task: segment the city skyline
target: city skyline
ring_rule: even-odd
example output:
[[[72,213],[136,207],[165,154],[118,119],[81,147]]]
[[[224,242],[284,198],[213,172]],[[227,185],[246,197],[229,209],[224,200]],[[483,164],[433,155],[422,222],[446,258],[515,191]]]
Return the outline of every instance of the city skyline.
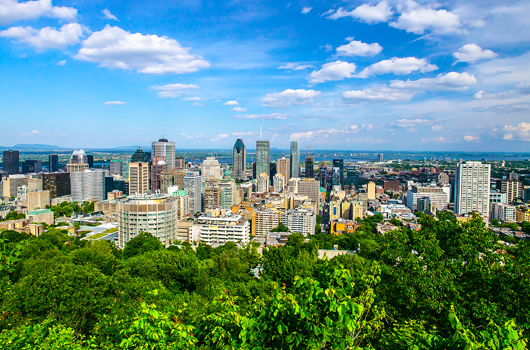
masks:
[[[263,139],[271,141],[272,148],[289,149],[290,133],[303,144],[315,145],[317,149],[350,150],[500,151],[513,152],[526,148],[530,139],[530,125],[527,114],[530,109],[530,69],[526,64],[530,48],[528,37],[530,5],[514,1],[497,2],[452,0],[442,3],[406,0],[335,2],[258,2],[204,3],[200,1],[111,4],[36,1],[22,2],[7,0],[2,3],[0,19],[1,80],[10,82],[0,86],[0,102],[2,106],[2,147],[17,144],[51,144],[71,148],[109,148],[136,144],[147,145],[165,133],[178,149],[230,149],[237,138],[243,138],[246,144],[253,145],[259,137],[259,123],[263,123]],[[147,123],[164,125],[160,127],[146,127]]]

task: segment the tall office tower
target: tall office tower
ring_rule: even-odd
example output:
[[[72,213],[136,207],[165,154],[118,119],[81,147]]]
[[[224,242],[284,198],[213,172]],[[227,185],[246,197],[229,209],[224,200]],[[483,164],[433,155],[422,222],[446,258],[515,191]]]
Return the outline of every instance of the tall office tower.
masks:
[[[130,162],[135,163],[141,163],[150,162],[151,160],[151,154],[148,152],[144,152],[141,147],[138,147],[138,148],[132,156],[130,160]]]
[[[70,173],[58,172],[48,173],[42,175],[43,181],[43,190],[47,190],[50,191],[50,198],[62,197],[71,194],[71,188]]]
[[[180,156],[176,156],[175,159],[175,169],[185,169],[186,167],[186,161],[184,157]]]
[[[167,165],[164,157],[153,157],[152,159],[151,172],[151,191],[154,192],[161,189],[161,173],[163,172],[167,172]]]
[[[197,213],[202,211],[202,181],[199,172],[195,171],[189,171],[184,178],[184,191],[188,192],[189,198],[189,214],[193,215]]]
[[[111,176],[116,175],[122,175],[123,172],[122,167],[123,164],[121,160],[113,159],[110,162],[109,167],[110,171],[109,171]]]
[[[19,151],[11,150],[7,150],[3,151],[3,171],[9,174],[19,174],[20,172],[19,165],[20,167],[19,160]]]
[[[256,174],[258,177],[262,174],[266,174],[270,178],[270,142],[267,140],[257,140],[256,143]]]
[[[370,181],[367,186],[367,198],[370,200],[375,200],[376,198],[376,186],[374,182]]]
[[[314,157],[312,156],[307,156],[305,159],[305,178],[314,178]]]
[[[129,165],[129,195],[139,195],[147,193],[149,189],[149,162],[130,162]]]
[[[291,176],[290,175],[291,172],[290,167],[290,159],[283,157],[282,158],[277,160],[277,173],[283,175],[285,184],[287,184]]]
[[[219,184],[221,191],[222,199],[221,206],[225,209],[231,210],[233,205],[237,204],[237,187],[233,179],[222,179]]]
[[[92,155],[87,155],[87,161],[89,168],[90,169],[94,168],[94,156]]]
[[[201,165],[201,174],[203,181],[212,177],[216,179],[220,179],[223,177],[223,173],[219,162],[215,157],[207,157],[203,162]]]
[[[514,201],[523,197],[523,184],[517,180],[496,180],[496,189],[500,191],[501,193],[506,194],[507,199],[507,203],[510,203]]]
[[[247,179],[246,174],[246,148],[244,144],[242,139],[237,139],[237,140],[233,148],[233,167],[232,178],[243,181]]]
[[[481,215],[487,217],[489,214],[489,207],[491,164],[484,164],[480,162],[467,161],[467,162],[458,164],[456,168],[455,183],[455,213],[460,214],[466,214],[477,210]]]
[[[327,167],[325,163],[323,161],[320,165],[319,170],[319,179],[320,187],[326,190],[327,190]]]
[[[57,154],[51,154],[49,155],[49,159],[48,172],[50,173],[57,172],[59,169],[59,159]]]
[[[278,173],[274,176],[273,181],[273,189],[274,193],[281,193],[284,191],[285,185],[286,184],[284,175],[282,173]]]
[[[356,169],[352,168],[348,168],[346,172],[347,174],[346,181],[347,185],[354,186],[357,191],[359,187],[359,175]]]
[[[256,166],[257,168],[256,162],[253,162],[252,165],[252,179],[257,179],[257,173]]]
[[[384,160],[384,156],[381,152],[380,154],[377,154],[377,162],[383,162]]]
[[[273,178],[277,173],[277,164],[276,162],[271,162],[270,164],[269,179],[271,182]]]
[[[22,173],[26,174],[31,173],[38,173],[42,172],[42,161],[40,160],[25,160],[22,164]]]
[[[340,185],[342,188],[344,184],[344,160],[342,159],[333,159],[333,176],[336,177],[338,172],[339,177],[337,178],[332,178],[332,183],[333,186]],[[338,169],[336,171],[335,167],[336,168]]]
[[[298,188],[296,194],[303,196],[307,196],[314,203],[320,204],[322,198],[320,192],[320,186],[319,182],[312,178],[304,178],[298,182]]]
[[[151,157],[165,157],[168,171],[172,170],[175,166],[175,142],[169,142],[167,139],[163,138],[156,142],[157,141],[152,142],[152,148]]]
[[[257,192],[262,193],[269,192],[269,188],[270,184],[269,176],[265,173],[261,173],[263,174],[260,174],[257,180]]]
[[[299,144],[298,140],[296,140],[292,139],[290,143],[290,165],[291,169],[290,173],[290,177],[297,178],[301,177],[300,176],[300,159]]]
[[[78,171],[70,173],[71,179],[71,187],[72,201],[76,201],[79,202],[92,199],[98,199],[102,201],[105,199],[105,171],[101,170],[87,170],[83,171]]]
[[[88,159],[86,154],[83,149],[77,150],[77,149],[73,151],[73,152],[67,165],[67,172],[71,173],[81,171],[81,172],[85,170],[89,169]]]

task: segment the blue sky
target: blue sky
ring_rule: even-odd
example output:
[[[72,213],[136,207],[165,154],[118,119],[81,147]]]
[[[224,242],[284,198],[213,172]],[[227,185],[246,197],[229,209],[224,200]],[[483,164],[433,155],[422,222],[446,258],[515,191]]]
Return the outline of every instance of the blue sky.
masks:
[[[44,143],[70,147],[109,147],[147,144],[163,135],[176,143],[177,148],[230,148],[239,136],[251,148],[259,134],[259,123],[272,147],[288,148],[290,134],[299,139],[301,144],[323,149],[372,150],[400,150],[529,151],[530,131],[530,1],[452,0],[444,2],[401,0],[392,1],[235,1],[211,2],[195,0],[175,1],[32,1],[0,0],[0,145],[9,146],[18,143]]]

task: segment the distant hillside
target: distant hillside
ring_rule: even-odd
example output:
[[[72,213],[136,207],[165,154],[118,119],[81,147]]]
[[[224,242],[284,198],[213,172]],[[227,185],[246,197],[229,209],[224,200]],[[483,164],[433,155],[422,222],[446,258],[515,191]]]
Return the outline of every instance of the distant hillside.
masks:
[[[54,145],[40,144],[17,144],[13,146],[8,149],[25,150],[29,149],[34,150],[53,150],[68,149],[66,148]],[[6,148],[8,147],[3,147]]]

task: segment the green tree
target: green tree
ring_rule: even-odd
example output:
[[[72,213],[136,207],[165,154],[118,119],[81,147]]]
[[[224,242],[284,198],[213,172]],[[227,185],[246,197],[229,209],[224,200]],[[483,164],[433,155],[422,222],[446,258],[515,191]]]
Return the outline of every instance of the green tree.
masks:
[[[123,251],[123,258],[126,259],[148,252],[153,251],[165,249],[164,248],[163,244],[154,236],[147,232],[140,232],[140,234],[133,238],[128,242],[127,242]]]

